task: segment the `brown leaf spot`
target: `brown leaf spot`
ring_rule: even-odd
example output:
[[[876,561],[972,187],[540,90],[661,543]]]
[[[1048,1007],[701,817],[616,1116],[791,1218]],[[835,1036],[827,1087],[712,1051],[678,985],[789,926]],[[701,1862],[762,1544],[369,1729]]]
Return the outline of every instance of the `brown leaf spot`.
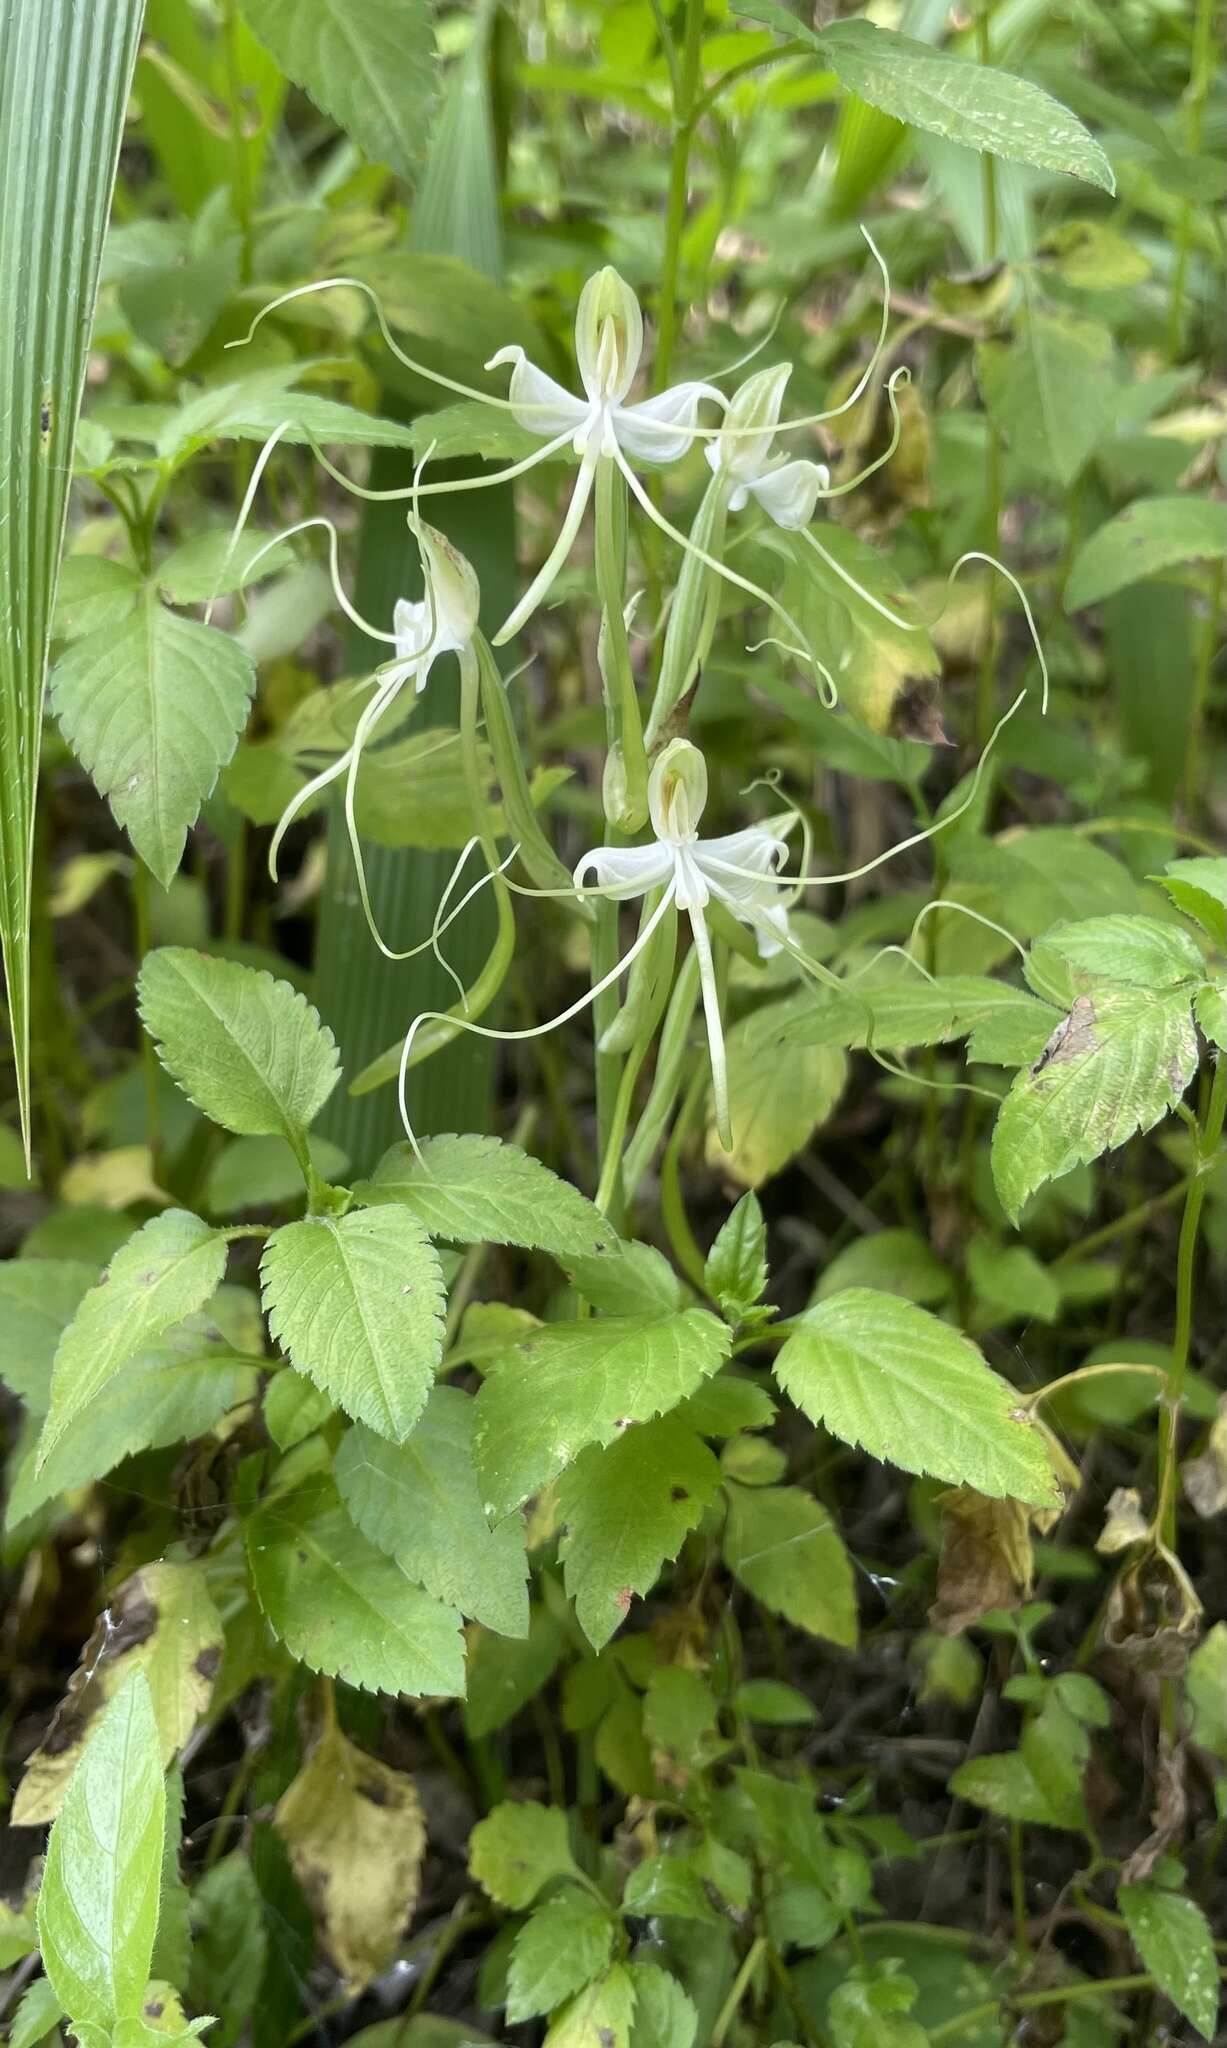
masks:
[[[1080,995],[1076,999],[1067,1017],[1058,1024],[1031,1070],[1032,1077],[1036,1076],[1050,1065],[1071,1060],[1098,1049],[1099,1043],[1094,1032],[1096,1013],[1094,1002],[1089,995]]]
[[[633,1598],[633,1590],[628,1587],[622,1587],[616,1595],[617,1605],[623,1614],[629,1612]]]
[[[670,1497],[674,1503],[680,1503],[689,1499],[688,1489],[678,1484],[671,1486]]]
[[[194,1668],[198,1675],[208,1683],[212,1683],[220,1667],[222,1654],[220,1645],[210,1644],[201,1650],[194,1663]]]

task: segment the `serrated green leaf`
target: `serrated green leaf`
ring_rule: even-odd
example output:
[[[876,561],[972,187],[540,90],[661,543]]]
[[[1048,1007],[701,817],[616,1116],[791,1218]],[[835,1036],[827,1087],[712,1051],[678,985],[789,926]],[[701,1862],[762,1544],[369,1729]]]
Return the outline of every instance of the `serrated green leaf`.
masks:
[[[1179,1101],[1197,1068],[1198,1051],[1188,995],[1178,990],[1154,993],[1147,989],[1106,987],[1094,995],[1080,995],[1034,1066],[1018,1074],[997,1118],[991,1145],[994,1182],[1007,1215],[1016,1223],[1027,1200],[1041,1185],[1121,1144],[1136,1132],[1148,1129]]]
[[[1180,910],[1201,924],[1220,948],[1227,947],[1227,857],[1201,856],[1168,862],[1163,875],[1156,878]]]
[[[727,1488],[728,1508],[723,1547],[724,1561],[734,1577],[771,1611],[818,1637],[846,1646],[854,1646],[858,1634],[857,1611],[851,1564],[840,1536],[828,1513],[806,1492],[796,1487],[748,1487],[732,1484]]]
[[[370,1544],[350,1520],[332,1483],[316,1481],[290,1494],[271,1497],[250,1516],[245,1529],[250,1572],[259,1604],[272,1630],[294,1656],[311,1668],[363,1689],[394,1694],[456,1696],[464,1693],[463,1645],[458,1616],[414,1585],[397,1564]]]
[[[512,463],[537,453],[542,445],[541,438],[519,425],[510,414],[470,399],[423,415],[413,423],[414,451],[422,458],[430,451],[431,461],[447,461],[460,455]],[[566,453],[554,459],[567,460]]]
[[[301,1150],[303,1134],[334,1088],[339,1072],[336,1042],[306,999],[289,984],[265,972],[180,947],[164,947],[145,957],[137,985],[142,1019],[157,1047],[161,1061],[181,1089],[211,1120],[242,1136],[280,1136]]]
[[[290,567],[295,559],[288,543],[280,543],[274,535],[251,529],[237,535],[227,527],[213,532],[197,533],[167,554],[157,565],[156,580],[171,602],[179,605],[207,604],[219,596],[244,589],[253,563],[259,568],[260,580]]]
[[[191,1958],[190,1910],[188,1893],[181,1867],[183,1838],[184,1790],[182,1769],[176,1761],[167,1771],[165,1781],[166,1798],[162,1864],[159,1888],[158,1923],[150,1971],[154,1978],[186,1984]]]
[[[38,1925],[44,1970],[73,2024],[109,2030],[118,2019],[139,2013],[147,1983],[157,1922],[165,1804],[161,1751],[149,1684],[139,1671],[115,1697],[90,1736],[50,1835],[38,1906]]]
[[[904,1469],[972,1486],[983,1493],[1051,1507],[1056,1501],[1055,1483],[1041,1437],[1018,1407],[1014,1390],[989,1369],[977,1347],[961,1333],[909,1301],[866,1288],[847,1289],[806,1310],[776,1359],[775,1374],[781,1385],[814,1422],[824,1424],[836,1436]]]
[[[802,1044],[871,1048],[886,1052],[898,1052],[960,1039],[986,1023],[1017,1016],[1029,1022],[1046,1017],[1047,1007],[1026,992],[985,976],[951,975],[928,981],[913,971],[899,976],[892,971],[890,979],[878,982],[865,979],[846,991],[811,991],[790,1001],[784,1022],[788,1037]]]
[[[161,457],[179,456],[193,443],[204,444],[221,439],[264,440],[277,429],[286,444],[302,444],[315,441],[323,444],[412,448],[413,431],[401,422],[385,419],[317,393],[290,389],[285,370],[257,373],[228,385],[212,385],[157,422],[157,452]]]
[[[633,1241],[614,1241],[600,1255],[584,1256],[568,1255],[563,1262],[575,1289],[592,1308],[611,1316],[657,1315],[671,1312],[685,1306],[684,1291],[670,1262],[653,1246]]]
[[[258,1378],[256,1362],[230,1349],[204,1318],[194,1318],[125,1361],[97,1395],[72,1419],[41,1465],[34,1448],[14,1467],[5,1514],[6,1526],[15,1527],[51,1499],[93,1483],[134,1453],[196,1438],[208,1432],[224,1413],[255,1396]]]
[[[229,636],[168,611],[151,591],[126,619],[77,641],[56,665],[51,678],[51,701],[62,731],[156,878],[167,888],[182,858],[187,833],[238,743],[256,681],[251,657]]]
[[[536,1909],[518,1934],[512,1950],[507,1982],[506,2020],[511,2026],[550,2012],[591,1983],[608,1966],[613,1944],[613,1924],[609,1911],[592,1895],[572,1887],[555,1894]]]
[[[863,20],[836,23],[818,33],[776,0],[735,0],[733,12],[812,43],[834,70],[846,90],[894,118],[964,146],[1084,180],[1111,194],[1116,189],[1112,169],[1102,149],[1075,115],[1038,86],[989,65],[978,64]]]
[[[567,1528],[560,1549],[567,1592],[575,1602],[577,1619],[594,1648],[601,1649],[625,1618],[633,1596],[649,1592],[664,1562],[675,1557],[686,1535],[695,1527],[719,1488],[721,1468],[703,1441],[671,1415],[630,1428],[607,1447],[586,1449],[560,1478],[557,1488],[558,1515]]]
[[[722,1309],[736,1319],[746,1314],[760,1299],[767,1285],[766,1232],[760,1204],[752,1191],[742,1197],[720,1229],[708,1255],[705,1266],[705,1284]]]
[[[1227,509],[1220,501],[1192,496],[1141,497],[1095,531],[1079,548],[1071,567],[1064,594],[1065,611],[1072,612],[1097,603],[1146,578],[1191,562],[1220,561],[1227,550]]]
[[[1198,1025],[1205,1037],[1221,1050],[1227,1051],[1227,987],[1214,985],[1204,987],[1194,998],[1194,1014]]]
[[[1218,1961],[1211,1928],[1198,1905],[1191,1899],[1153,1884],[1121,1884],[1116,1897],[1131,1939],[1143,1963],[1161,1990],[1209,2042],[1215,2038],[1220,2007],[1220,1985]]]
[[[1061,486],[1070,486],[1115,420],[1111,337],[1106,328],[1089,322],[1033,309],[1019,320],[1012,340],[981,343],[976,358],[978,379],[991,417],[1008,443],[1032,466]]]
[[[304,89],[321,109],[346,130],[373,161],[387,163],[403,177],[412,178],[424,155],[435,89],[434,33],[432,11],[424,4],[405,4],[405,0],[243,0],[243,10],[252,29],[289,77]]]
[[[13,1804],[12,1817],[17,1826],[43,1825],[61,1810],[70,1780],[103,1707],[125,1687],[134,1671],[140,1671],[147,1682],[164,1766],[184,1746],[208,1706],[222,1655],[223,1627],[199,1562],[177,1563],[162,1560],[139,1569],[117,1589],[87,1646],[44,1743],[29,1758]]]
[[[358,1528],[434,1596],[503,1635],[524,1636],[528,1628],[527,1567],[522,1516],[515,1512],[490,1529],[483,1513],[473,1456],[474,1401],[457,1387],[435,1386],[420,1420],[406,1443],[394,1445],[359,1422],[344,1435],[334,1468],[339,1491]]]
[[[19,1118],[29,1157],[29,946],[35,815],[47,660],[77,426],[96,300],[100,261],[144,9],[140,0],[101,0],[83,9],[77,0],[12,0],[0,13],[0,274],[10,282],[0,319],[0,444],[5,448],[0,521],[7,540],[0,554],[0,935]]]
[[[421,1414],[442,1356],[444,1291],[439,1257],[417,1221],[401,1207],[310,1218],[280,1227],[270,1238],[261,1262],[262,1297],[273,1337],[297,1367],[355,1418],[397,1444],[404,1442]]]
[[[70,642],[127,618],[140,596],[144,580],[134,568],[105,556],[82,554],[67,557],[61,567],[52,637]]]
[[[564,1469],[589,1443],[608,1444],[627,1424],[647,1421],[673,1407],[719,1368],[728,1354],[732,1334],[711,1314],[693,1309],[667,1316],[598,1318],[581,1323],[537,1328],[492,1365],[477,1397],[476,1457],[487,1514],[504,1515]]]
[[[1119,914],[1053,925],[1031,948],[1026,963],[1026,975],[1039,992],[1068,1009],[1076,996],[1102,980],[1161,992],[1205,977],[1205,960],[1191,933],[1178,925],[1139,915]]]
[[[631,2036],[632,2048],[694,2048],[698,2030],[698,2014],[692,2001],[676,1978],[655,1963],[633,1962],[628,1966],[634,1993],[634,2019]]]
[[[634,1985],[627,1965],[617,1964],[604,1977],[581,1992],[557,2014],[545,2038],[544,2048],[597,2048],[630,2048],[630,2032],[634,2003]]]
[[[471,1875],[496,1902],[518,1912],[529,1907],[547,1883],[556,1878],[578,1878],[580,1874],[570,1848],[566,1811],[532,1802],[505,1801],[474,1826],[469,1839],[468,1867]]]
[[[98,1268],[86,1262],[74,1260],[9,1260],[0,1270],[0,1377],[35,1416],[45,1413],[50,1397],[50,1380],[55,1352],[63,1332],[98,1277]]]
[[[616,1235],[592,1203],[538,1160],[511,1144],[485,1136],[448,1134],[422,1139],[419,1158],[407,1143],[396,1144],[384,1155],[371,1178],[355,1185],[355,1199],[366,1204],[400,1203],[432,1234],[452,1242],[510,1244],[546,1251],[560,1258],[604,1253],[617,1245]]]
[[[978,1236],[967,1249],[967,1276],[978,1301],[994,1322],[1015,1319],[1055,1322],[1060,1314],[1062,1298],[1059,1282],[1027,1246],[995,1243]]]
[[[87,1293],[59,1342],[52,1371],[50,1403],[39,1446],[38,1463],[40,1470],[67,1430],[127,1361],[173,1325],[197,1312],[223,1279],[228,1251],[224,1237],[187,1212],[172,1208],[143,1225],[115,1256],[99,1284]]]
[[[48,1978],[42,1977],[30,1985],[21,1999],[14,2014],[8,2036],[8,2048],[35,2048],[57,2029],[58,2023],[64,2016],[64,2010]]]

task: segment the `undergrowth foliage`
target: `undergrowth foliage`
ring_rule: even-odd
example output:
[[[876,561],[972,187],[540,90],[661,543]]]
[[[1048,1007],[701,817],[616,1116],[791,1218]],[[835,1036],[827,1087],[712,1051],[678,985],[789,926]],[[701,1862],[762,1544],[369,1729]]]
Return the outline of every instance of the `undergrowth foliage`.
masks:
[[[1227,1429],[1213,1291],[1227,1250],[1227,878],[1209,777],[1223,580],[1222,390],[1195,353],[1220,276],[1211,7],[1132,5],[1127,19],[912,5],[819,26],[773,2],[429,11],[424,0],[150,0],[109,237],[58,593],[35,899],[29,1104],[22,917],[5,921],[15,1031],[12,1108],[34,1133],[35,1182],[4,1126],[0,1370],[6,1390],[10,1804],[0,1934],[11,2042],[109,2048],[522,2043],[558,2048],[1053,2048],[1216,2039],[1224,1963]],[[28,661],[5,673],[7,715],[39,718]],[[10,758],[4,801],[20,819],[33,768]],[[24,853],[14,837],[3,880],[20,910]]]

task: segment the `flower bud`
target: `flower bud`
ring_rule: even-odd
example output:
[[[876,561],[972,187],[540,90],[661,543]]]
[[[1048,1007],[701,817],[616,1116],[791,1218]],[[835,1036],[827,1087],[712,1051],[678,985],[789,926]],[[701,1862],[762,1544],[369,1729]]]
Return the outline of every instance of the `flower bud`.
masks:
[[[695,840],[708,794],[708,777],[704,756],[691,742],[680,738],[670,742],[654,763],[649,780],[649,807],[653,830],[658,840],[679,843]]]
[[[719,437],[708,446],[708,458],[713,468],[718,468],[740,480],[753,478],[766,463],[778,424],[784,393],[792,368],[788,362],[756,373],[743,382],[729,404]]]
[[[437,649],[448,648],[459,649],[468,645],[477,629],[480,609],[480,588],[476,574],[469,562],[441,532],[412,515],[409,524],[421,550],[426,591],[424,605],[433,627],[432,638]]]
[[[581,291],[576,315],[575,342],[578,367],[586,395],[594,402],[622,403],[631,387],[640,361],[643,343],[642,313],[635,293],[609,265],[589,278]]]

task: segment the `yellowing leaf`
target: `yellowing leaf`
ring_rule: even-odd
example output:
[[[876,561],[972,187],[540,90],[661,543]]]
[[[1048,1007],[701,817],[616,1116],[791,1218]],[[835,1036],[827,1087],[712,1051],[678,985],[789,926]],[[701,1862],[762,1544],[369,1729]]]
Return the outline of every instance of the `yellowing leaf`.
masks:
[[[15,1826],[33,1826],[52,1820],[63,1804],[66,1789],[101,1711],[137,1671],[144,1672],[164,1765],[182,1748],[208,1707],[222,1654],[223,1628],[201,1564],[162,1562],[143,1567],[117,1589],[88,1643],[44,1741],[29,1759],[11,1811]]]
[[[326,1944],[346,1984],[358,1990],[389,1963],[417,1899],[426,1838],[421,1806],[413,1779],[355,1748],[334,1725],[325,1729],[304,1766],[281,1799],[274,1818],[301,1886],[313,1905]]]

